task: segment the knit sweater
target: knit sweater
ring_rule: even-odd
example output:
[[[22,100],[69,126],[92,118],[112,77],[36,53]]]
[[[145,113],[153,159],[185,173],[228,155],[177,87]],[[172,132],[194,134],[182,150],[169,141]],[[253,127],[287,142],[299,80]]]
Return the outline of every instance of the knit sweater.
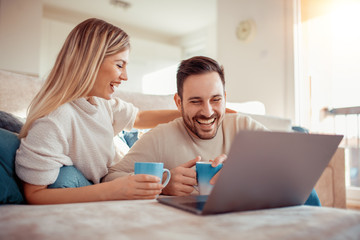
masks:
[[[122,130],[130,130],[133,126],[138,110],[131,104],[116,98],[109,100],[93,97],[94,104],[89,103],[85,98],[81,98],[69,103],[64,104],[46,116],[38,119],[34,122],[26,137],[21,140],[21,144],[17,152],[15,164],[16,172],[20,179],[28,183],[36,185],[49,185],[55,182],[59,173],[59,169],[63,166],[73,165],[84,174],[86,178],[94,183],[99,183],[102,177],[107,174],[109,168],[113,163],[116,157],[113,141],[114,136]]]

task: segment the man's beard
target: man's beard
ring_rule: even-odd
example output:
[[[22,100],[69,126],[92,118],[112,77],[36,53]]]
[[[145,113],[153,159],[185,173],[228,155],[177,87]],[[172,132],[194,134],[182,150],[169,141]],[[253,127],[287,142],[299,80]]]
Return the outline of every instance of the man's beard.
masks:
[[[220,124],[219,123],[219,115],[216,113],[215,113],[210,117],[206,117],[201,115],[197,115],[192,118],[192,120],[187,116],[184,114],[184,110],[182,106],[182,115],[184,123],[188,130],[198,137],[199,138],[205,140],[214,138],[216,135]],[[196,119],[202,119],[204,120],[209,119],[213,119],[211,118],[215,118],[214,122],[212,124],[216,125],[215,127],[214,125],[211,131],[213,133],[210,135],[205,133],[204,135],[203,131],[196,125],[199,124]]]

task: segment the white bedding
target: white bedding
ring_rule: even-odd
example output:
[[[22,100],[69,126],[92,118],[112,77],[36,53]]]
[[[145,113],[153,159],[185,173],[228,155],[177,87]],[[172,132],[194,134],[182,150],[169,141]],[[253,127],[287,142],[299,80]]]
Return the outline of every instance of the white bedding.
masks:
[[[27,205],[12,205],[0,206],[0,239],[29,239],[33,240],[42,239],[124,239],[207,239],[333,239],[360,239],[360,211],[321,207],[302,206],[224,214],[208,216],[199,216],[157,203],[155,200],[137,200],[135,201],[116,201],[92,203],[35,206]]]

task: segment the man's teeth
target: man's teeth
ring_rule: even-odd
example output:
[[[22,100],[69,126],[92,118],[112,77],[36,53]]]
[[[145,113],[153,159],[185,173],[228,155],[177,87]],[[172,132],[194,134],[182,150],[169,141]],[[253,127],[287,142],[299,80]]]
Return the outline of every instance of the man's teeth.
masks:
[[[197,121],[201,124],[210,124],[214,122],[215,120],[215,118],[212,118],[207,120],[203,119],[197,119]]]

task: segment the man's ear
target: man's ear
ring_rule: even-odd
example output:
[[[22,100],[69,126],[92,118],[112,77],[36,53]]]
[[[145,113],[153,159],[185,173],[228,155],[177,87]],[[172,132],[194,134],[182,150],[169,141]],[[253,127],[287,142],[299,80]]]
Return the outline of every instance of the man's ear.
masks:
[[[181,111],[182,109],[181,106],[181,99],[179,95],[177,94],[179,93],[175,93],[174,98],[175,103],[178,109],[178,111],[182,112]]]

